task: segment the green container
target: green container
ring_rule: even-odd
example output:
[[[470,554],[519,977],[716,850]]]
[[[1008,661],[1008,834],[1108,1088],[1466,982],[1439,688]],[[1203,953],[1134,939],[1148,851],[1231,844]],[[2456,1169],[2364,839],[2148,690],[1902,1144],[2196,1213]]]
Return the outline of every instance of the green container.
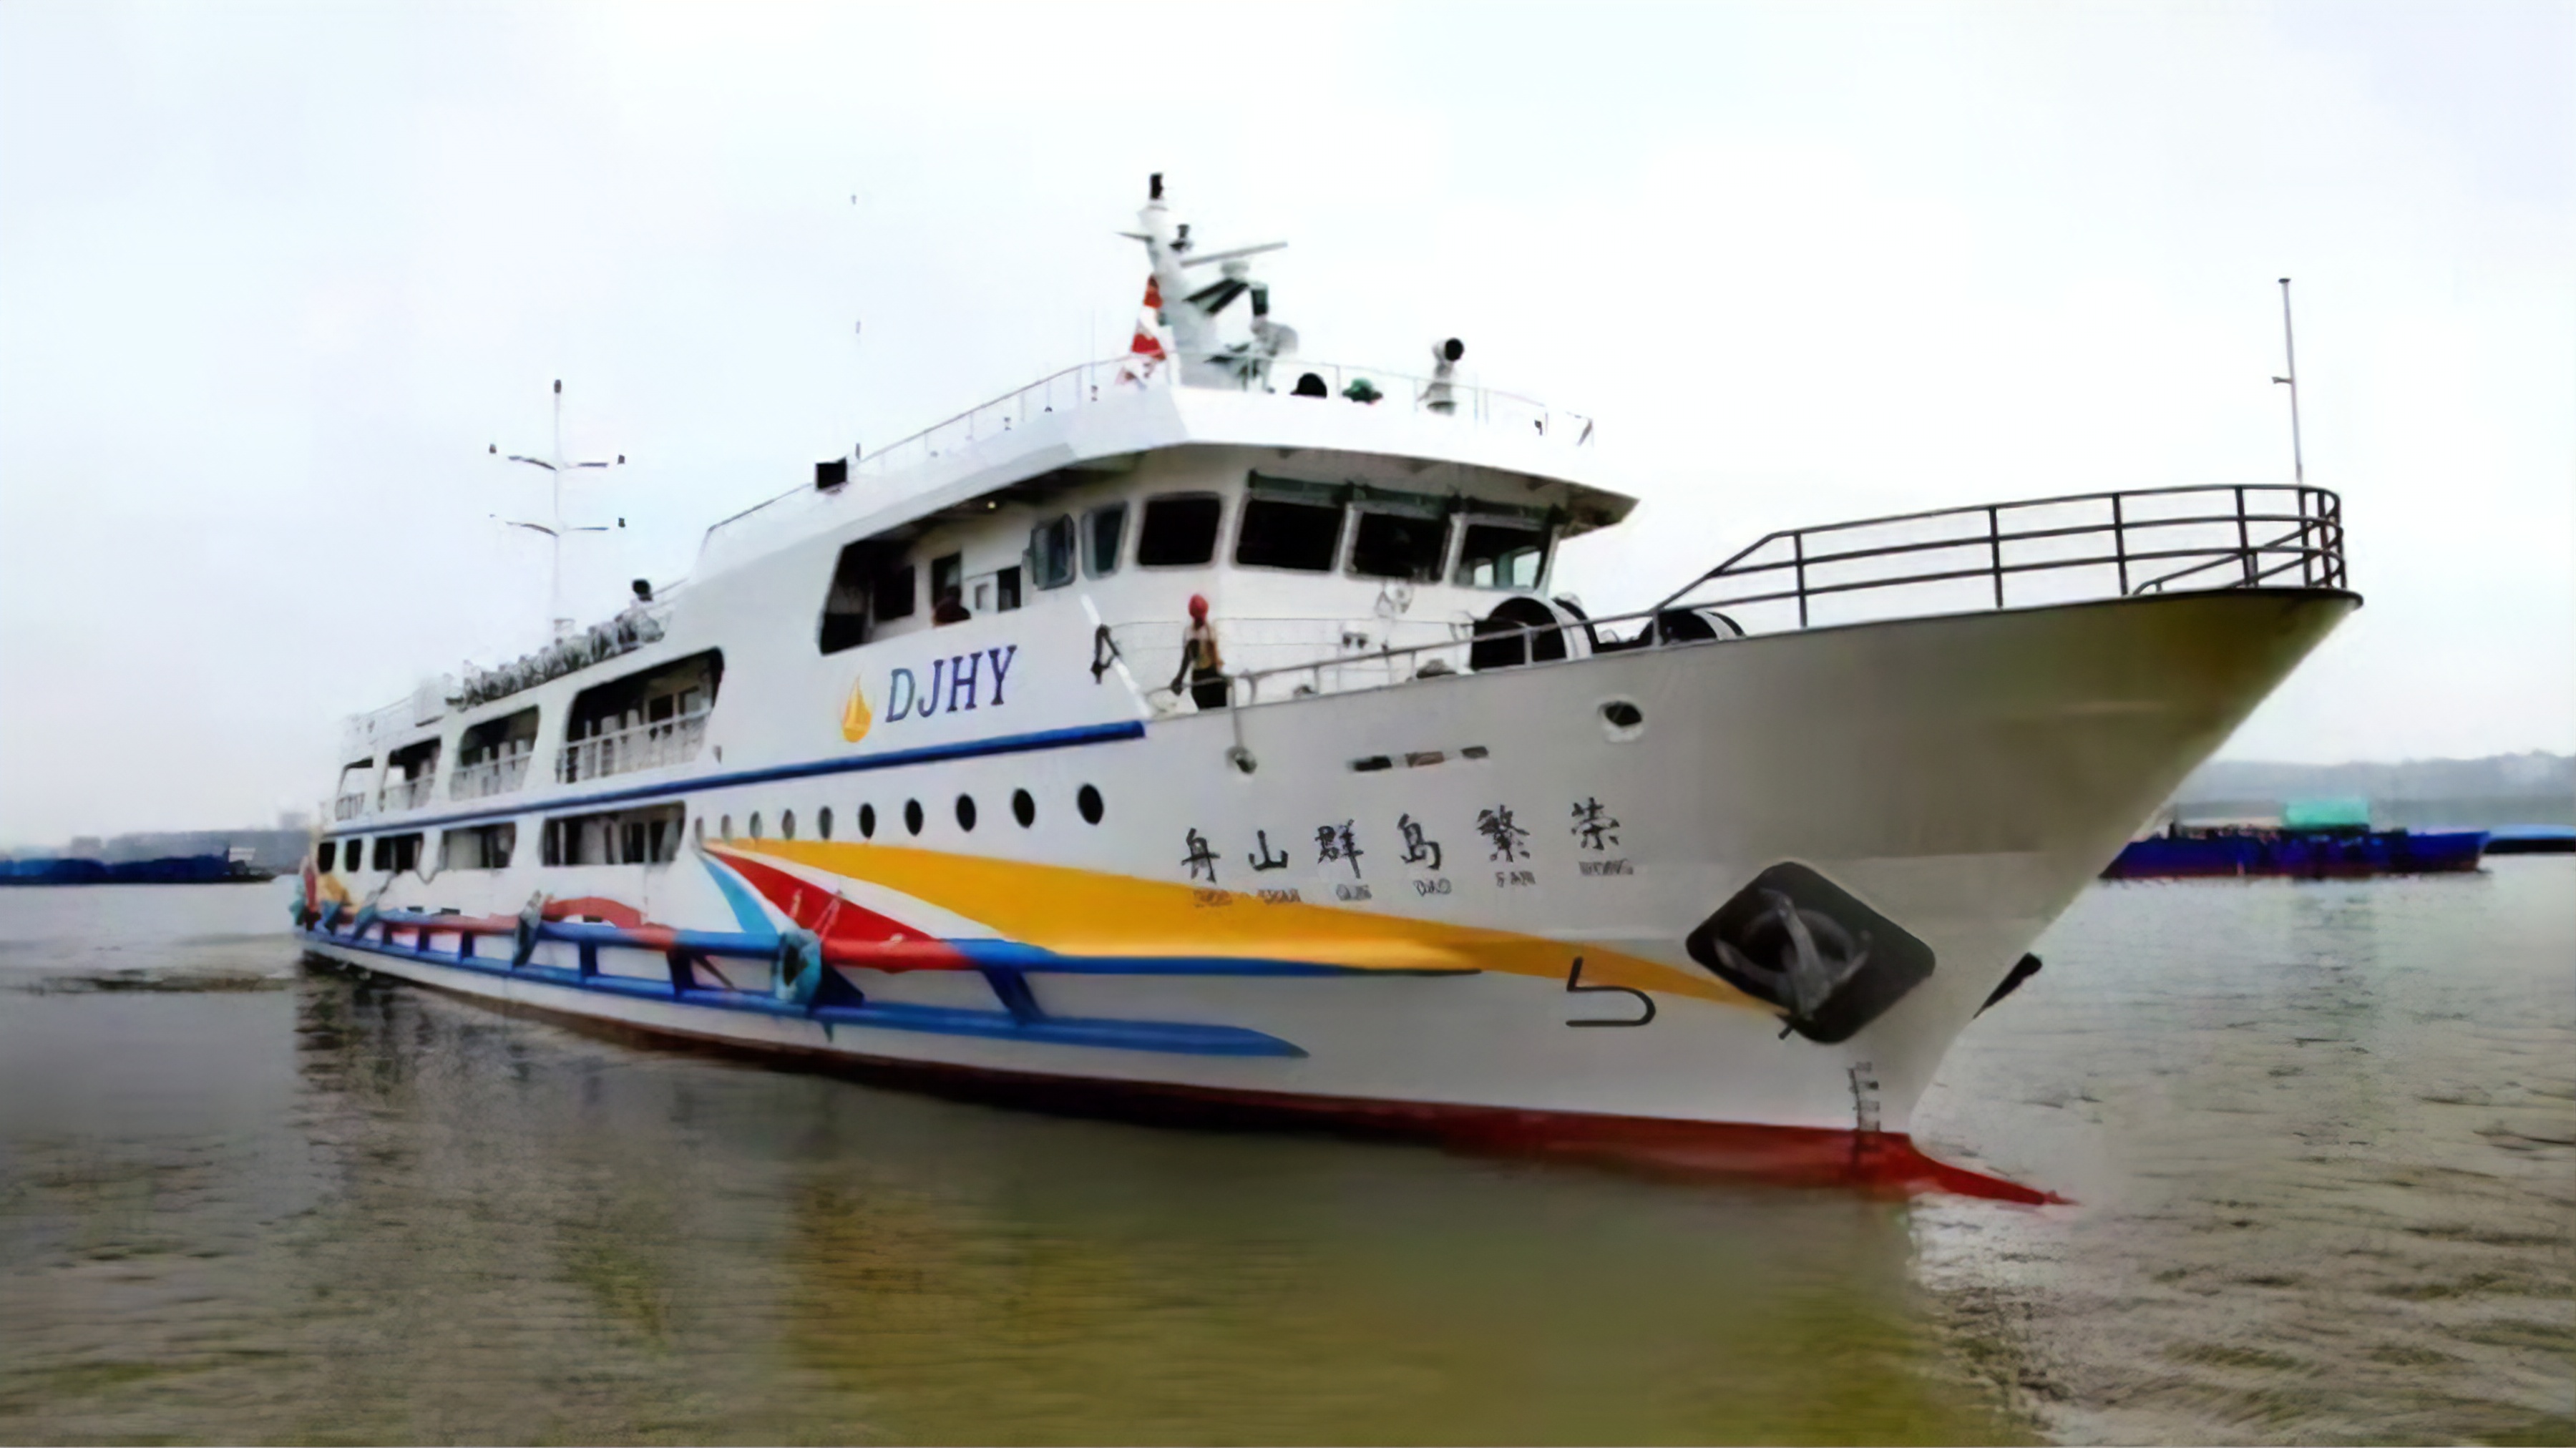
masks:
[[[2368,829],[2372,823],[2369,800],[2357,797],[2290,801],[2283,806],[2282,819],[2285,828],[2318,830],[2329,829]]]

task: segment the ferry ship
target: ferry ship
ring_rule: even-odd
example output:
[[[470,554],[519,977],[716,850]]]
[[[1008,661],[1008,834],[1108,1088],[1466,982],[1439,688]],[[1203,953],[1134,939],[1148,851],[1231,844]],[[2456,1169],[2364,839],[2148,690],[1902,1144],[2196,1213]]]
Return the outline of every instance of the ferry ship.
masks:
[[[1252,267],[1269,245],[1203,249],[1172,216],[1158,175],[1139,218],[1149,311],[1128,354],[1061,372],[892,445],[818,464],[813,479],[708,530],[691,575],[593,628],[351,720],[294,915],[304,949],[338,963],[487,1001],[1068,1108],[1319,1123],[1722,1170],[2035,1196],[1915,1151],[1910,1114],[1954,1037],[2033,967],[2030,945],[2176,786],[2350,610],[2339,500],[2323,488],[2233,484],[2053,497],[1787,530],[1753,540],[1648,609],[1597,618],[1550,586],[1563,542],[1629,522],[1636,501],[1603,484],[1593,420],[1474,382],[1453,339],[1411,375],[1305,359]]]

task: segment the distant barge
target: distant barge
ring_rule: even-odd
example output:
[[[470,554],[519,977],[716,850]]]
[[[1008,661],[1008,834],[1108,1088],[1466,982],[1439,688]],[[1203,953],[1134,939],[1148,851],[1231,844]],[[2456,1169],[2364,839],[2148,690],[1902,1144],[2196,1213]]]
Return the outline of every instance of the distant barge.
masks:
[[[2129,843],[2103,873],[2104,879],[2135,879],[2259,876],[2314,878],[2477,871],[2490,836],[2484,831],[2411,832],[2404,829],[2376,830],[2224,827],[2199,829],[2180,827]]]
[[[217,853],[109,863],[87,858],[43,858],[0,861],[0,886],[40,886],[102,884],[174,884],[253,883],[275,879],[276,873]]]

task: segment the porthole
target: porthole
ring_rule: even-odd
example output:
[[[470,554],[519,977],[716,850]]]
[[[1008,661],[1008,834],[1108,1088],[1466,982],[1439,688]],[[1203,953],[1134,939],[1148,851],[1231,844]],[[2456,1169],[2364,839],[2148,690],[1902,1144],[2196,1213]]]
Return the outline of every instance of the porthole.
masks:
[[[1014,816],[1019,824],[1025,828],[1033,826],[1036,812],[1034,797],[1025,789],[1015,789],[1013,796],[1012,805]]]
[[[705,837],[704,820],[701,815],[693,820],[693,840],[701,846]]]
[[[859,810],[858,817],[860,833],[863,839],[872,839],[876,829],[876,813],[872,804],[863,803]]]
[[[1085,784],[1080,789],[1077,796],[1077,805],[1082,818],[1088,823],[1096,825],[1101,821],[1104,811],[1104,804],[1101,794],[1093,785]]]
[[[906,801],[904,812],[905,825],[910,834],[917,836],[921,833],[924,823],[924,811],[918,799]]]
[[[780,827],[782,840],[791,841],[795,838],[795,816],[792,810],[782,812]]]
[[[831,840],[833,828],[833,810],[827,806],[819,809],[816,822],[818,839],[826,841]]]
[[[975,828],[977,817],[977,807],[971,795],[961,794],[956,799],[954,810],[959,829],[970,832]]]
[[[751,838],[756,841],[762,840],[764,836],[763,818],[760,812],[756,811],[749,818],[749,830]]]
[[[721,817],[719,830],[720,838],[726,841],[731,841],[734,837],[732,820],[729,813]]]
[[[1624,742],[1636,739],[1643,733],[1644,717],[1641,709],[1635,702],[1624,699],[1612,699],[1601,704],[1598,711],[1607,737],[1614,742]]]

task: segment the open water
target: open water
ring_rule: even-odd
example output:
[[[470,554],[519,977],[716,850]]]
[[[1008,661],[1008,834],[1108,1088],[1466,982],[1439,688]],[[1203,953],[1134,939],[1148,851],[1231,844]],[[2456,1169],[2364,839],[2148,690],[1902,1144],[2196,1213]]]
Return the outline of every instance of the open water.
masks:
[[[2074,1197],[2052,1208],[1686,1183],[1309,1135],[1229,1135],[1016,1113],[613,1039],[301,964],[282,930],[286,885],[0,891],[0,1441],[979,1441],[983,1442],[2570,1441],[2576,1419],[2576,858],[2517,858],[2472,877],[2315,884],[2216,882],[2095,887],[2041,945],[2046,971],[1962,1038],[1916,1125],[1929,1150]]]

